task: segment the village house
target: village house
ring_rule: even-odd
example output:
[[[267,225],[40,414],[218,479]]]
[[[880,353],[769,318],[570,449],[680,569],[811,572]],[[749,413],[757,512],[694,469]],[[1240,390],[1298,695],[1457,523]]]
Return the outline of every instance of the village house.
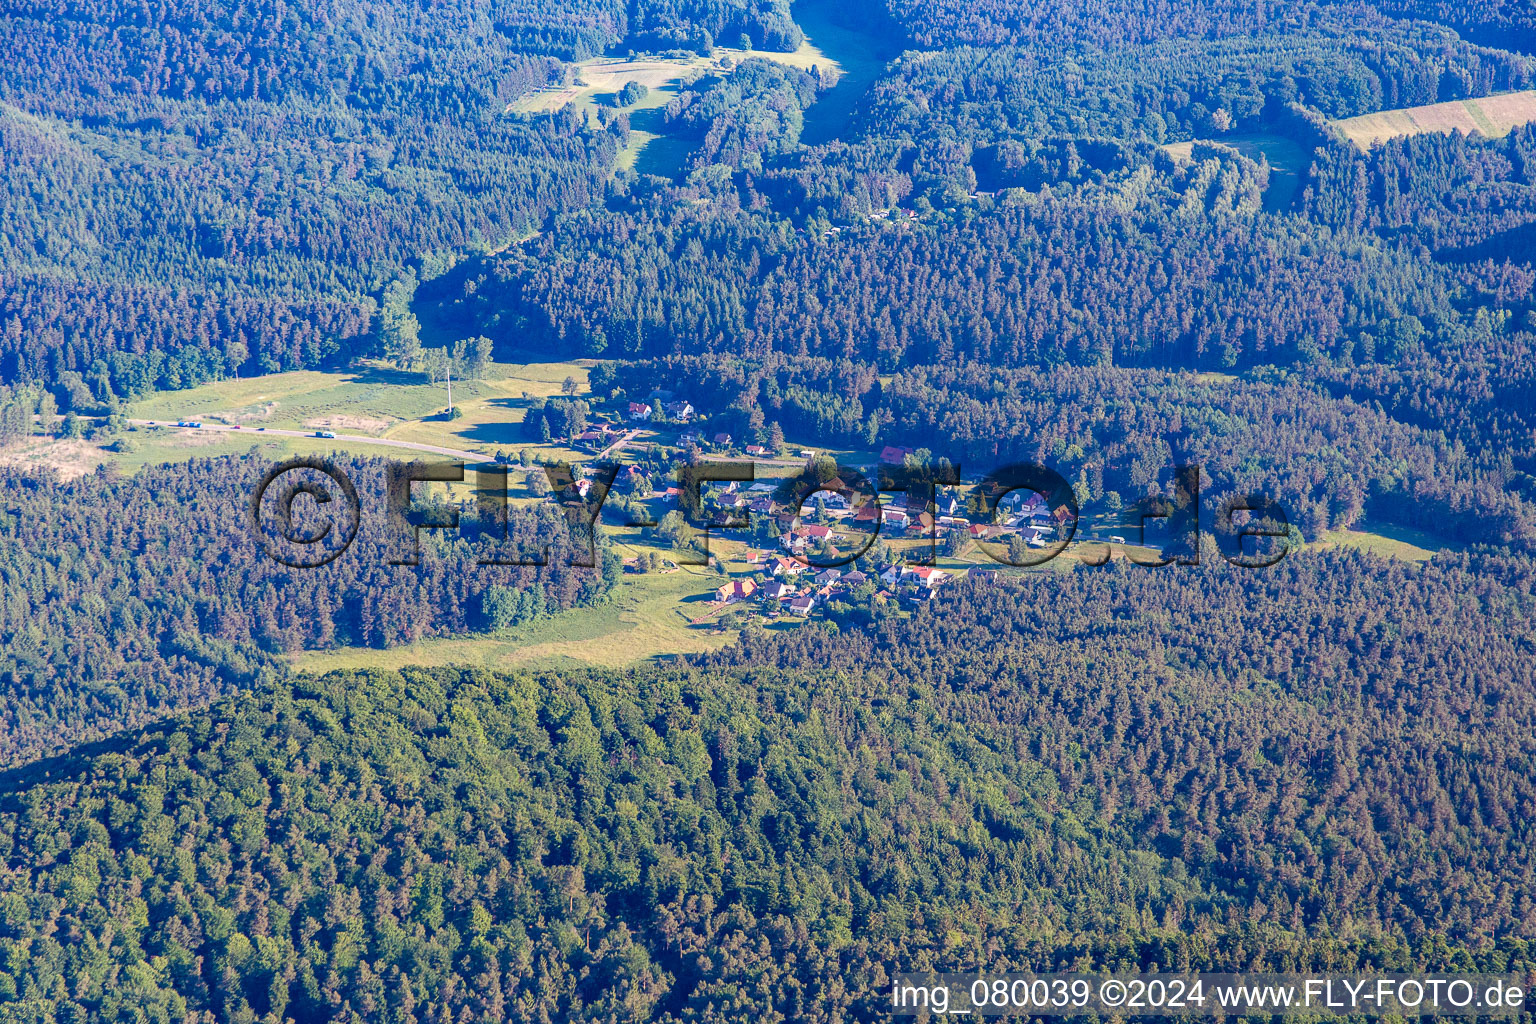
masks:
[[[793,594],[795,589],[788,583],[781,580],[772,580],[761,588],[761,595],[766,601],[777,602]]]
[[[766,447],[758,445],[750,445],[745,448],[746,455],[758,458],[765,458],[769,456],[770,452]]]
[[[713,446],[717,448],[729,448],[732,443],[732,437],[729,433],[723,432],[718,432],[713,436],[712,441]]]
[[[633,421],[643,422],[647,422],[651,419],[652,413],[652,407],[648,404],[633,402],[628,403],[628,418]]]
[[[663,407],[667,416],[675,422],[686,423],[694,416],[695,410],[691,403],[685,400],[681,400],[667,404]]]
[[[791,599],[787,604],[788,609],[792,614],[804,617],[810,615],[815,608],[815,599],[813,595],[805,594]]]
[[[932,589],[948,581],[951,574],[944,570],[929,566],[906,566],[902,576],[913,578],[925,589]]]
[[[839,570],[829,568],[818,574],[814,578],[814,582],[819,586],[824,587],[836,582],[844,575]]]
[[[899,446],[885,446],[881,451],[879,456],[881,464],[894,465],[900,465],[904,464],[906,456],[915,454],[915,450],[909,447]]]
[[[1054,531],[1046,526],[1031,525],[1022,528],[1019,533],[1028,546],[1037,547],[1044,546],[1047,539]]]
[[[757,585],[752,579],[737,579],[716,589],[716,599],[723,603],[734,603],[738,601],[749,599],[757,590]]]
[[[787,577],[797,575],[806,570],[807,566],[796,559],[783,557],[776,557],[769,565],[767,571],[771,576],[780,577]]]

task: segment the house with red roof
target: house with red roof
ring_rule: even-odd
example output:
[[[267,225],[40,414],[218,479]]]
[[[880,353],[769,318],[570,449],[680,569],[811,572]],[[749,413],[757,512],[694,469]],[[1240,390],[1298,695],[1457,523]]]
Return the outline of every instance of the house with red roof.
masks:
[[[716,599],[723,603],[732,603],[750,598],[758,590],[757,585],[752,579],[737,579],[718,588],[716,592]]]

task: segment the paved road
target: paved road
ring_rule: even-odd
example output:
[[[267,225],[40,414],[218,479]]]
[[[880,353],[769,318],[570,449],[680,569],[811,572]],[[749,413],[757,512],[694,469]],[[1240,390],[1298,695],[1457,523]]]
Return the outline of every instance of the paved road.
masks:
[[[630,430],[612,444],[597,454],[595,458],[602,459],[619,452],[635,438],[639,432],[639,428]]]
[[[482,453],[401,440],[338,433],[332,438],[316,438],[315,432],[272,428],[260,429],[208,423],[199,428],[188,428],[212,432],[228,432],[251,436],[255,439],[271,435],[380,445],[448,456],[470,463],[487,463],[493,461],[491,456]],[[134,425],[176,428],[176,421],[165,421],[130,419],[129,423]]]

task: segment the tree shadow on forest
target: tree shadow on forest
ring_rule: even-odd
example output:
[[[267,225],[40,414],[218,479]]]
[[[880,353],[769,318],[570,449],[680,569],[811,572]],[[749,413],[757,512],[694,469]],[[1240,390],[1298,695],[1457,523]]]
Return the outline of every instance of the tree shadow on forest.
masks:
[[[77,780],[84,772],[94,771],[98,766],[97,759],[105,755],[134,752],[144,755],[163,753],[166,748],[162,738],[146,742],[141,729],[130,729],[100,740],[72,746],[68,752],[14,767],[0,772],[0,805],[18,792],[35,785]]]

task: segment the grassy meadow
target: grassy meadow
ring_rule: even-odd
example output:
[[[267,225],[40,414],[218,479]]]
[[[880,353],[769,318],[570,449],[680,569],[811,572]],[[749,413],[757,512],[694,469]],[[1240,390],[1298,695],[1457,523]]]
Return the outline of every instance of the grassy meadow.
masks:
[[[639,575],[626,574],[613,601],[599,607],[569,611],[496,633],[428,640],[391,649],[355,648],[303,652],[293,659],[294,668],[303,671],[370,668],[394,669],[407,665],[469,665],[487,668],[581,666],[624,667],[669,656],[717,650],[735,639],[735,631],[726,632],[711,622],[693,623],[708,614],[709,592],[722,581],[701,566]]]
[[[1336,530],[1325,533],[1312,547],[1351,547],[1386,557],[1418,562],[1427,561],[1440,551],[1450,549],[1452,545],[1423,531],[1385,524],[1370,524],[1367,529]]]
[[[1468,134],[1476,132],[1490,138],[1501,137],[1520,125],[1536,121],[1536,89],[1484,97],[1383,111],[1333,122],[1347,139],[1366,152],[1372,145],[1394,137],[1431,133],[1448,133],[1458,130]]]

